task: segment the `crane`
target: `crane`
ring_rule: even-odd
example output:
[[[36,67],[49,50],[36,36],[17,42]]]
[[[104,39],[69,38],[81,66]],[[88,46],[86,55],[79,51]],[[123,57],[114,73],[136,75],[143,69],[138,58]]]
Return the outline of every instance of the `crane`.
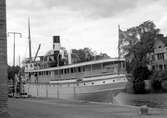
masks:
[[[34,62],[36,59],[41,46],[41,44],[39,44],[37,51],[34,58]]]

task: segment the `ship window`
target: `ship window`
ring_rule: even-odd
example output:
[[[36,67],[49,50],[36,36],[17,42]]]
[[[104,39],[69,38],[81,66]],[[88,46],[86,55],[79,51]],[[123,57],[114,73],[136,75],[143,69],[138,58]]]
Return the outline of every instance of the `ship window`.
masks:
[[[86,83],[83,84],[86,85]]]
[[[77,72],[77,68],[74,68],[74,72]]]
[[[71,73],[74,73],[74,68],[71,68]]]
[[[67,73],[70,73],[70,71],[71,70],[67,69]]]
[[[81,67],[78,67],[78,72],[81,72]]]
[[[68,74],[69,73],[69,69],[64,69],[65,74]]]
[[[53,74],[58,75],[58,71],[57,70],[53,72],[55,73]]]
[[[92,82],[92,85],[94,85],[94,82]]]
[[[63,74],[63,69],[61,69],[60,72],[60,74]]]
[[[92,70],[97,70],[101,69],[101,64],[93,64],[92,66]]]
[[[86,65],[85,67],[85,71],[91,71],[91,66],[90,65]]]
[[[31,69],[32,68],[32,64],[30,64]]]
[[[105,81],[102,82],[105,83]]]
[[[48,75],[48,71],[46,71],[46,75]]]
[[[82,70],[84,73],[85,69],[85,66],[83,66]]]
[[[115,82],[115,80],[112,81]]]

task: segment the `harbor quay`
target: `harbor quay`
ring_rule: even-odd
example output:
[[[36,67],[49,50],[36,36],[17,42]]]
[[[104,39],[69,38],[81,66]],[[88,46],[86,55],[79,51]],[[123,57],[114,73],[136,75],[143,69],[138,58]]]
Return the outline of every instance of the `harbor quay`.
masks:
[[[72,101],[59,99],[45,98],[33,98],[21,99],[10,98],[8,101],[9,113],[11,118],[61,118],[166,118],[167,116],[167,111],[166,109],[162,109],[148,108],[148,114],[141,114],[141,107],[127,106],[123,106],[106,103],[85,102],[83,101]]]

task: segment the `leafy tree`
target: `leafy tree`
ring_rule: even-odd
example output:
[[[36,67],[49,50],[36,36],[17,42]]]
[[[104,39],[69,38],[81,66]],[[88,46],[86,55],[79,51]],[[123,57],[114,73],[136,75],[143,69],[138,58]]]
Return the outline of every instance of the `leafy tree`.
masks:
[[[128,61],[130,66],[128,67],[131,72],[133,72],[135,68],[142,66],[142,67],[146,67],[149,62],[149,58],[148,54],[152,52],[153,52],[153,46],[154,42],[159,35],[159,31],[160,31],[155,25],[152,21],[146,21],[139,26],[133,27],[124,32],[129,37],[126,37],[122,43],[121,49],[123,50],[123,54]]]
[[[124,38],[122,42],[121,40],[121,45],[122,55],[124,55],[128,62],[127,71],[133,74],[134,79],[133,82],[134,87],[133,87],[136,93],[143,93],[144,91],[145,86],[144,85],[144,80],[148,79],[151,74],[147,67],[149,63],[150,59],[149,55],[153,52],[154,49],[153,48],[155,40],[161,36],[162,37],[164,36],[159,33],[159,31],[160,31],[152,21],[146,21],[139,25],[140,26],[133,27],[123,32],[124,34],[122,38]],[[159,85],[154,85],[157,86]]]
[[[15,75],[19,73],[21,69],[19,66],[9,66],[8,64],[8,80],[12,80],[13,87],[11,92],[13,93],[13,97],[14,95],[14,87],[15,83],[16,79],[15,81]]]
[[[88,61],[97,60],[108,58],[111,58],[105,53],[96,54],[96,52],[91,50],[90,48],[83,48],[85,49],[80,49],[76,50],[78,49],[73,49],[72,52],[72,58],[74,62],[75,63],[84,62]]]

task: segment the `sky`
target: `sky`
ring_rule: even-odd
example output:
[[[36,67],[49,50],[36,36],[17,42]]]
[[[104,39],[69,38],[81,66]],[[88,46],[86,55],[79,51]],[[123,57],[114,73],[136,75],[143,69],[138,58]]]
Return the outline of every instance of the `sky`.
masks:
[[[48,50],[52,49],[52,36],[56,35],[60,35],[61,46],[66,48],[67,50],[74,49],[78,49],[86,47],[90,48],[98,53],[102,52],[107,54],[112,57],[117,57],[118,31],[118,25],[120,25],[121,29],[124,30],[131,27],[139,25],[145,21],[150,20],[154,22],[157,27],[161,29],[161,33],[167,34],[167,0],[6,0],[7,8],[7,32],[17,32],[22,33],[22,38],[18,34],[16,37],[16,64],[19,64],[19,55],[21,60],[21,61],[28,56],[28,17],[30,17],[31,21],[32,52],[33,57],[34,56],[39,44],[41,44],[41,48],[38,55],[44,55]],[[8,35],[8,64],[11,65],[13,64],[13,35]]]

